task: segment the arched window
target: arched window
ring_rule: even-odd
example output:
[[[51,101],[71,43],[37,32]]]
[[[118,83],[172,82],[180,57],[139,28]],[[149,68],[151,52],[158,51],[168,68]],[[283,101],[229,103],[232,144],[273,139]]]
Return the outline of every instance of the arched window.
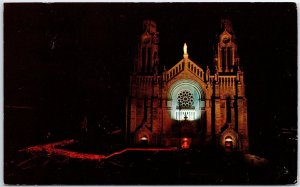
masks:
[[[229,70],[231,68],[233,68],[231,66],[233,65],[232,60],[232,49],[233,48],[229,47],[227,49],[227,61]]]
[[[205,103],[200,101],[202,100],[201,99],[204,95],[201,94],[202,89],[201,88],[197,83],[193,81],[188,79],[183,79],[185,80],[180,80],[175,83],[171,86],[169,91],[169,95],[168,95],[170,99],[167,103],[167,106],[172,108],[171,109],[170,114],[172,119],[177,120],[186,120],[191,121],[200,119],[201,115],[201,107],[205,107]]]

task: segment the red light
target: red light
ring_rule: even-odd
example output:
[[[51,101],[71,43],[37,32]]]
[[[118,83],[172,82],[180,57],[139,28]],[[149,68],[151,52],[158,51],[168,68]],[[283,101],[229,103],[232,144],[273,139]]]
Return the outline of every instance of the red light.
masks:
[[[118,151],[108,155],[97,154],[81,153],[71,151],[63,149],[62,146],[65,146],[76,142],[78,141],[71,139],[73,140],[66,140],[59,142],[35,146],[19,150],[19,151],[34,152],[41,152],[45,151],[49,154],[64,156],[66,157],[78,159],[99,160],[106,159],[113,156],[124,153],[124,152],[129,151],[177,151],[177,148],[173,147],[163,148],[126,148],[120,151]]]

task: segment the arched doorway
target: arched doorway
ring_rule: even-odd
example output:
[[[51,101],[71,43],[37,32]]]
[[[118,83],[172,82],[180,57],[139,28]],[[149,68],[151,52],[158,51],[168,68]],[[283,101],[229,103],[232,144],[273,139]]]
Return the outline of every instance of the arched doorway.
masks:
[[[233,140],[231,136],[226,136],[225,139],[225,150],[228,151],[232,151],[233,149]]]
[[[189,149],[191,144],[191,138],[185,138],[187,137],[181,139],[181,148],[184,149]]]
[[[140,138],[140,142],[141,146],[146,147],[149,145],[149,140],[147,136],[145,135]]]

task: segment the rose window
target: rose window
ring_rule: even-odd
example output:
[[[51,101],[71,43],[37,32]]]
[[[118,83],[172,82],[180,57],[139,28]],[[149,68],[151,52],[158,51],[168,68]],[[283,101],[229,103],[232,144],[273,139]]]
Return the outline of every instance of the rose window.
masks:
[[[184,108],[191,108],[193,105],[193,95],[190,91],[186,90],[182,90],[184,91],[181,91],[178,95],[177,99],[179,107]]]

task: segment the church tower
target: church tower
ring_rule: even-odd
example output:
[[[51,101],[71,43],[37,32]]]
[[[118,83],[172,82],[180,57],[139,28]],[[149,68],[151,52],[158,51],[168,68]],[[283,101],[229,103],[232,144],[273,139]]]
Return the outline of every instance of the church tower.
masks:
[[[149,142],[156,145],[160,144],[159,136],[161,129],[161,123],[159,118],[160,108],[159,104],[160,86],[160,76],[158,76],[158,65],[159,63],[158,52],[159,34],[156,29],[156,23],[151,20],[145,20],[143,23],[143,32],[139,38],[138,51],[138,57],[135,63],[134,70],[130,77],[130,87],[129,96],[127,100],[127,128],[126,130],[127,142],[131,144],[138,144],[141,142]]]
[[[158,52],[159,34],[160,33],[156,31],[156,23],[153,21],[149,20],[145,20],[143,23],[143,34],[141,35],[138,47],[138,57],[135,68],[135,72],[141,74],[152,74],[157,71],[158,63],[159,63]]]
[[[213,105],[213,119],[212,119],[215,132],[221,142],[220,143],[225,145],[227,143],[235,142],[236,146],[241,150],[248,150],[248,133],[247,110],[247,100],[245,94],[244,74],[240,67],[240,59],[238,55],[236,40],[231,21],[224,18],[221,22],[221,31],[218,36],[215,50],[214,62],[215,68],[215,72],[213,84],[213,93],[212,97]]]
[[[218,40],[217,47],[216,45],[217,50],[215,52],[215,56],[214,60],[218,70],[218,72],[234,72],[238,67],[239,69],[239,58],[237,54],[237,46],[235,42],[236,41],[232,26],[231,21],[226,19],[222,19],[224,20],[221,20],[221,32],[217,39]]]

